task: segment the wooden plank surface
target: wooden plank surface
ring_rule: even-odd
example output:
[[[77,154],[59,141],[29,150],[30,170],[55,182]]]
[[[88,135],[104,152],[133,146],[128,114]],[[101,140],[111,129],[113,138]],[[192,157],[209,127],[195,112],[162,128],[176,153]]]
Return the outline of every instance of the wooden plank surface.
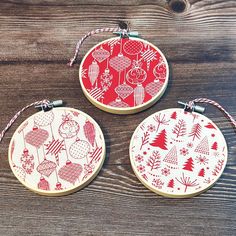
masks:
[[[215,186],[205,193],[192,199],[169,199],[158,196],[145,188],[135,177],[130,165],[128,151],[129,141],[136,126],[147,116],[158,110],[175,107],[177,100],[187,101],[196,97],[206,97],[217,100],[236,118],[235,100],[236,96],[236,2],[232,0],[189,0],[184,11],[177,14],[185,6],[177,0],[170,1],[116,0],[102,0],[59,1],[45,0],[30,1],[2,0],[0,4],[0,124],[2,128],[17,110],[30,102],[45,98],[66,100],[68,106],[80,109],[94,117],[101,126],[105,135],[107,147],[107,155],[105,164],[98,176],[88,187],[70,196],[55,198],[39,196],[27,190],[16,180],[11,171],[7,159],[7,150],[10,139],[16,127],[35,110],[32,109],[24,113],[7,133],[0,146],[0,235],[235,235],[236,225],[236,140],[235,131],[220,111],[208,106],[206,115],[217,123],[225,135],[229,149],[229,158],[227,166],[222,176]],[[83,95],[78,78],[78,64],[71,69],[65,65],[72,56],[76,41],[88,31],[96,28],[116,26],[118,20],[128,21],[132,29],[141,33],[142,37],[157,45],[165,54],[170,64],[171,72],[170,83],[166,92],[162,99],[150,109],[135,115],[120,116],[105,113],[92,106]],[[110,34],[102,34],[89,39],[84,45],[79,57],[79,61],[89,48],[103,39],[110,38]]]

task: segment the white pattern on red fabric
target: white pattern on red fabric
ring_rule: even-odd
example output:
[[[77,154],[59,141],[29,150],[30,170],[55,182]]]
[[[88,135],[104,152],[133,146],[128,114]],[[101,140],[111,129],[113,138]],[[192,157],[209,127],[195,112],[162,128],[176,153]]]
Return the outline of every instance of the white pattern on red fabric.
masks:
[[[81,64],[80,77],[81,82],[84,88],[84,92],[90,97],[100,104],[110,106],[115,108],[133,108],[149,102],[153,98],[158,98],[161,93],[166,87],[168,80],[168,65],[165,58],[155,46],[143,40],[134,38],[113,38],[97,45],[86,55]],[[101,62],[93,64],[96,59],[94,56],[95,52],[103,54]],[[90,71],[89,76],[90,81],[81,73],[85,70]],[[117,93],[121,102],[115,101]],[[109,50],[110,52],[109,58],[107,56]]]

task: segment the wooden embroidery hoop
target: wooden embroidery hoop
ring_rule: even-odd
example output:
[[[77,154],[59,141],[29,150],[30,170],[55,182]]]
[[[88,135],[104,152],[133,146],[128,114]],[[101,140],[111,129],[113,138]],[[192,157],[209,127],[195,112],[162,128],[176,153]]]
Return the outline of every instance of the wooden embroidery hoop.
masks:
[[[151,46],[160,54],[164,61],[166,66],[166,78],[164,83],[160,91],[151,99],[143,104],[134,107],[120,108],[110,106],[102,103],[93,98],[86,89],[83,83],[82,78],[82,66],[88,55],[96,48],[101,45],[114,39],[118,39],[121,37],[114,37],[103,41],[97,44],[89,50],[83,58],[80,65],[79,72],[79,78],[83,93],[92,104],[98,108],[104,111],[115,114],[132,114],[137,113],[146,109],[150,107],[154,104],[161,98],[165,91],[167,87],[169,78],[169,68],[168,63],[164,55],[158,47],[147,41],[139,38],[133,38],[132,36],[131,40],[136,40],[150,45]]]
[[[8,154],[8,158],[9,164],[13,173],[15,176],[21,183],[23,185],[30,190],[41,195],[50,196],[62,196],[70,194],[75,192],[83,188],[89,184],[98,174],[101,169],[105,159],[106,154],[105,145],[105,141],[104,136],[101,129],[95,120],[87,114],[79,110],[72,108],[64,107],[61,107],[57,108],[53,108],[53,112],[56,113],[58,112],[58,115],[61,115],[61,111],[72,112],[77,112],[84,117],[89,121],[92,122],[95,127],[95,129],[99,136],[101,140],[102,145],[102,149],[101,158],[93,173],[84,181],[82,181],[69,188],[61,190],[42,190],[37,188],[29,183],[28,183],[19,177],[18,176],[14,168],[14,164],[12,161],[11,153],[12,151],[12,146],[16,136],[23,125],[24,124],[29,121],[34,120],[34,117],[39,114],[44,112],[45,111],[41,111],[34,114],[29,117],[19,125],[19,126],[14,133],[12,137],[9,145]],[[59,119],[59,117],[56,118]]]
[[[210,188],[215,184],[222,174],[225,168],[227,162],[228,154],[228,150],[226,141],[222,133],[215,123],[207,117],[201,114],[197,113],[196,114],[202,119],[204,119],[204,122],[210,122],[214,125],[215,129],[220,137],[219,138],[219,142],[222,142],[225,149],[224,165],[212,183],[208,184],[203,188],[199,190],[197,190],[191,193],[181,194],[180,194],[176,192],[169,193],[171,192],[161,190],[156,187],[153,186],[152,183],[144,179],[142,175],[137,169],[136,164],[137,166],[137,162],[134,161],[135,155],[132,150],[133,150],[133,146],[138,142],[135,140],[138,134],[137,134],[140,129],[141,126],[146,122],[145,126],[146,124],[147,126],[148,119],[150,119],[155,115],[162,112],[171,113],[177,111],[183,111],[183,109],[177,108],[170,108],[172,109],[168,109],[160,111],[159,111],[151,115],[142,121],[135,130],[131,138],[129,152],[131,165],[134,172],[137,177],[143,185],[152,191],[156,193],[165,197],[176,198],[188,198],[196,196],[206,191]],[[191,113],[195,114],[195,111]]]

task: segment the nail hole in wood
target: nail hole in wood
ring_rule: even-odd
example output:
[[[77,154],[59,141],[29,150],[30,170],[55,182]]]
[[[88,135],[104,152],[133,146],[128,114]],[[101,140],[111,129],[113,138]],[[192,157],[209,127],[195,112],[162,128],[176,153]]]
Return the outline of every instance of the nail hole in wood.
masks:
[[[170,0],[169,3],[170,10],[174,12],[175,13],[180,13],[184,12],[187,8],[187,4],[188,4],[186,0]]]

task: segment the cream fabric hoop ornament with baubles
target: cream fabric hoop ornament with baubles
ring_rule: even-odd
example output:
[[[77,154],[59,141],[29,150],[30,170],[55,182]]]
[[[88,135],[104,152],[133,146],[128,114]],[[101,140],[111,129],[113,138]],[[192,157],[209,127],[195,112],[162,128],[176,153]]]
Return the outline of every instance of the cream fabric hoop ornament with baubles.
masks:
[[[147,188],[160,195],[175,198],[183,198],[196,196],[210,188],[220,178],[227,163],[228,153],[227,145],[224,137],[220,130],[213,121],[203,115],[198,113],[205,110],[201,107],[194,104],[198,102],[207,103],[214,105],[226,114],[235,127],[236,123],[232,116],[221,106],[217,103],[209,99],[201,98],[193,101],[185,105],[185,109],[174,108],[160,111],[153,114],[146,118],[136,129],[132,137],[130,144],[130,161],[135,174],[138,178]]]
[[[75,55],[69,64],[72,65],[76,59],[80,48],[84,40],[91,35],[103,32],[112,32],[121,36],[119,37],[111,38],[99,43],[89,50],[82,60],[79,71],[80,84],[85,95],[89,101],[99,108],[105,111],[118,114],[129,114],[141,111],[149,107],[159,100],[164,93],[168,83],[169,73],[168,64],[164,55],[156,46],[145,40],[138,38],[138,32],[130,32],[126,26],[122,28],[107,28],[95,30],[90,32],[86,35],[78,42]]]
[[[51,103],[47,100],[39,102],[33,103],[26,107],[27,108],[31,106],[36,105],[43,108],[43,110],[31,116],[22,123],[17,129],[13,135],[9,147],[9,163],[12,170],[17,179],[26,187],[31,190],[42,195],[55,196],[67,195],[76,191],[84,187],[92,181],[97,175],[103,164],[105,157],[105,143],[103,134],[97,123],[87,114],[74,108],[62,107],[53,108],[54,106],[61,105],[61,102],[55,102]],[[1,139],[6,131],[25,108],[23,107],[9,123],[2,133]],[[44,111],[50,109],[49,111]]]

